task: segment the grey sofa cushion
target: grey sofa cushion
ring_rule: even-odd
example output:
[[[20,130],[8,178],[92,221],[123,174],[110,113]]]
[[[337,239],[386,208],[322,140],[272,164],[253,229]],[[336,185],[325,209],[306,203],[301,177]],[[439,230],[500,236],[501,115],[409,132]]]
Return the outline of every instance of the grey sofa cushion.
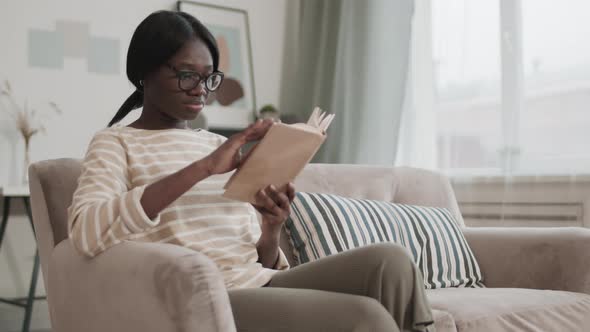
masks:
[[[457,332],[514,331],[541,331],[546,332],[579,331],[581,326],[590,326],[590,295],[563,291],[504,288],[457,288],[455,289],[442,289],[428,290],[427,295],[433,309],[451,313],[455,322]]]

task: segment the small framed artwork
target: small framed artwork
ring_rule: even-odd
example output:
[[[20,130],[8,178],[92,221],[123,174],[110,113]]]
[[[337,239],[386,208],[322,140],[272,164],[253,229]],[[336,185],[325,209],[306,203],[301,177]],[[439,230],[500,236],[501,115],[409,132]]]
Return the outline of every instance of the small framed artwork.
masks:
[[[254,120],[256,111],[255,90],[253,75],[253,66],[248,15],[245,10],[200,3],[191,1],[177,1],[177,10],[193,15],[198,19],[209,29],[216,39],[220,53],[219,69],[225,74],[224,80],[220,88],[209,96],[206,106],[203,111],[210,129],[243,129]]]

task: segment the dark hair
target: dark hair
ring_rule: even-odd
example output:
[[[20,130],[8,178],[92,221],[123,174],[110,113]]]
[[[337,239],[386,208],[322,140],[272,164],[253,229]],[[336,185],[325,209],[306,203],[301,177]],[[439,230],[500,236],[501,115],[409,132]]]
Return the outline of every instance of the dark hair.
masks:
[[[218,70],[219,58],[219,52],[215,39],[208,29],[197,19],[189,14],[183,12],[169,11],[162,10],[152,13],[141,22],[136,29],[131,39],[127,55],[126,73],[129,80],[136,88],[119,109],[114,117],[109,123],[109,127],[123,119],[132,110],[143,106],[143,91],[140,82],[150,73],[157,69],[171,58],[186,42],[195,37],[204,42],[210,51],[213,61],[214,70]]]

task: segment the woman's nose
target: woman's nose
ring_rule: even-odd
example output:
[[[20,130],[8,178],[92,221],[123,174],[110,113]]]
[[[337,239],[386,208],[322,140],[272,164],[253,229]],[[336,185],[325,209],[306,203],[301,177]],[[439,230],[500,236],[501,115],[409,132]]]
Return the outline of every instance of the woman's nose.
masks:
[[[202,96],[207,94],[207,90],[205,88],[205,83],[204,81],[200,81],[193,89],[188,91],[189,96],[190,95],[197,96]]]

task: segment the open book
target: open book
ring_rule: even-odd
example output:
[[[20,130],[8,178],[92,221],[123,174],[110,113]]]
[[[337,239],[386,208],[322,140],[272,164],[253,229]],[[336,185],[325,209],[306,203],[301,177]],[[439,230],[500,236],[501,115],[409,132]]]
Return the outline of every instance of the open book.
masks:
[[[319,149],[326,138],[326,130],[334,118],[334,114],[326,115],[316,106],[307,123],[288,124],[276,123],[272,125],[266,134],[248,155],[241,165],[224,186],[226,190],[223,196],[232,199],[256,204],[255,196],[257,192],[271,184],[282,190],[286,184],[294,180]]]

